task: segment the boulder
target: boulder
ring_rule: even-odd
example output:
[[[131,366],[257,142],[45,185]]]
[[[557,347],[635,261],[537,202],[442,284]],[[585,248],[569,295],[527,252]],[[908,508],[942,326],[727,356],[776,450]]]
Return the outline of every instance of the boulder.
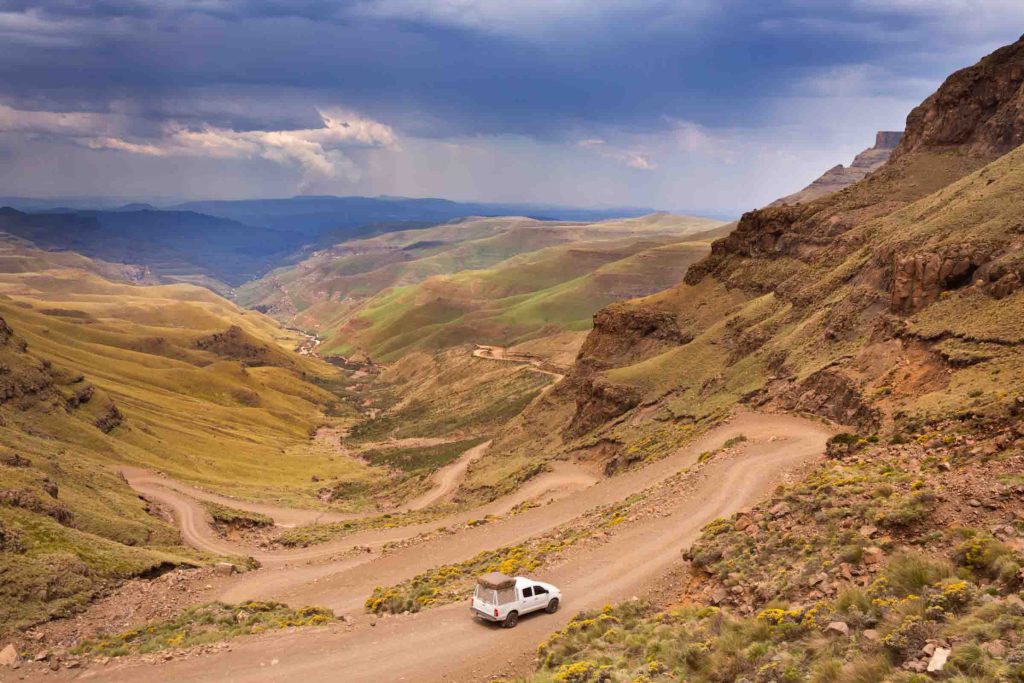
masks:
[[[741,514],[734,523],[734,529],[738,531],[742,531],[752,525],[753,523],[750,517],[745,514]]]
[[[928,663],[926,671],[930,673],[941,672],[945,665],[951,652],[950,648],[936,647]]]
[[[21,665],[21,659],[20,655],[13,644],[9,644],[0,651],[0,666],[15,668]]]
[[[839,621],[833,621],[828,624],[824,631],[828,634],[836,634],[844,636],[849,636],[849,627],[845,622]]]
[[[875,546],[865,548],[863,555],[863,562],[867,565],[876,565],[881,562],[883,555],[883,551],[879,548]]]
[[[225,575],[230,575],[236,573],[237,569],[234,564],[227,562],[219,562],[214,565],[215,570],[218,574]]]

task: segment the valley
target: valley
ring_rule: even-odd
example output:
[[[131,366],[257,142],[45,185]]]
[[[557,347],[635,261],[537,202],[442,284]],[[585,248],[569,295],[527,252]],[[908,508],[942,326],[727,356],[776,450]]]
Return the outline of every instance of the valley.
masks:
[[[519,683],[787,682],[841,683],[1000,682],[1024,677],[1024,38],[955,73],[908,114],[905,132],[879,132],[874,146],[803,189],[730,222],[663,212],[356,197],[191,202],[167,207],[0,209],[0,680],[205,681],[515,681]],[[473,619],[467,608],[476,577],[491,572],[535,577],[562,589],[561,610],[526,616],[512,630]]]

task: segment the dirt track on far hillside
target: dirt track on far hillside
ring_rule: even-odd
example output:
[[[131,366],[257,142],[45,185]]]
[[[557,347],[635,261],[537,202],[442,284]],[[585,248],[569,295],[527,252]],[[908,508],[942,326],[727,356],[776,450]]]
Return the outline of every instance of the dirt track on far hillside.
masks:
[[[233,643],[231,651],[172,661],[153,666],[130,661],[111,664],[102,670],[102,681],[304,681],[476,681],[513,667],[526,668],[537,643],[564,624],[578,611],[642,594],[678,564],[680,552],[695,539],[706,522],[754,504],[797,466],[821,455],[830,432],[823,424],[788,416],[743,413],[670,456],[644,468],[607,479],[560,500],[484,526],[440,536],[383,555],[314,564],[281,565],[225,580],[221,599],[276,598],[295,604],[322,604],[354,619],[348,625],[296,632],[262,635]],[[700,454],[741,433],[749,439],[725,457],[711,459],[661,513],[619,526],[603,544],[573,550],[540,577],[563,588],[565,608],[556,614],[526,617],[514,631],[501,630],[472,620],[462,603],[378,621],[362,613],[361,604],[376,585],[391,585],[440,564],[466,559],[485,549],[519,542],[577,517],[597,505],[618,501],[661,481],[695,463]],[[62,671],[59,678],[76,674]]]
[[[554,365],[543,359],[533,355],[514,352],[505,347],[490,345],[482,345],[478,344],[471,354],[475,357],[485,359],[519,364],[533,371],[552,376],[559,380],[564,379],[564,373],[551,369]]]

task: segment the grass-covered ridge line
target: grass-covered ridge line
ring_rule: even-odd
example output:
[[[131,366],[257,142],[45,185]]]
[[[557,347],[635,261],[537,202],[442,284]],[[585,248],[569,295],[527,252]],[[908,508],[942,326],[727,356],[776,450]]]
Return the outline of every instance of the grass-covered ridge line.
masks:
[[[318,626],[335,621],[333,611],[319,607],[291,608],[282,603],[250,601],[237,604],[217,602],[191,607],[175,617],[167,620],[153,622],[124,632],[87,640],[74,648],[73,653],[113,657],[156,652],[169,649],[182,649],[226,640],[240,636],[287,628]]]
[[[714,233],[723,223],[713,220],[662,214],[633,219],[588,223],[545,222],[516,217],[482,218],[346,242],[316,254],[297,266],[280,269],[239,289],[239,301],[273,307],[287,324],[324,331],[323,352],[348,355],[358,350],[384,360],[396,360],[412,349],[439,349],[471,341],[507,344],[559,330],[589,328],[590,315],[609,301],[651,292],[676,283],[686,267],[707,252]]]

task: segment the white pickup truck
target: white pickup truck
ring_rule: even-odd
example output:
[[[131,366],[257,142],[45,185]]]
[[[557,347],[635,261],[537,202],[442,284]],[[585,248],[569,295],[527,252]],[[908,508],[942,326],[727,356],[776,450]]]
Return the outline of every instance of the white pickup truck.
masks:
[[[553,585],[524,577],[509,577],[501,573],[493,572],[479,577],[472,601],[471,611],[475,617],[492,622],[499,622],[504,628],[512,628],[517,624],[520,616],[535,611],[544,610],[549,613],[554,613],[559,607],[562,592]]]

